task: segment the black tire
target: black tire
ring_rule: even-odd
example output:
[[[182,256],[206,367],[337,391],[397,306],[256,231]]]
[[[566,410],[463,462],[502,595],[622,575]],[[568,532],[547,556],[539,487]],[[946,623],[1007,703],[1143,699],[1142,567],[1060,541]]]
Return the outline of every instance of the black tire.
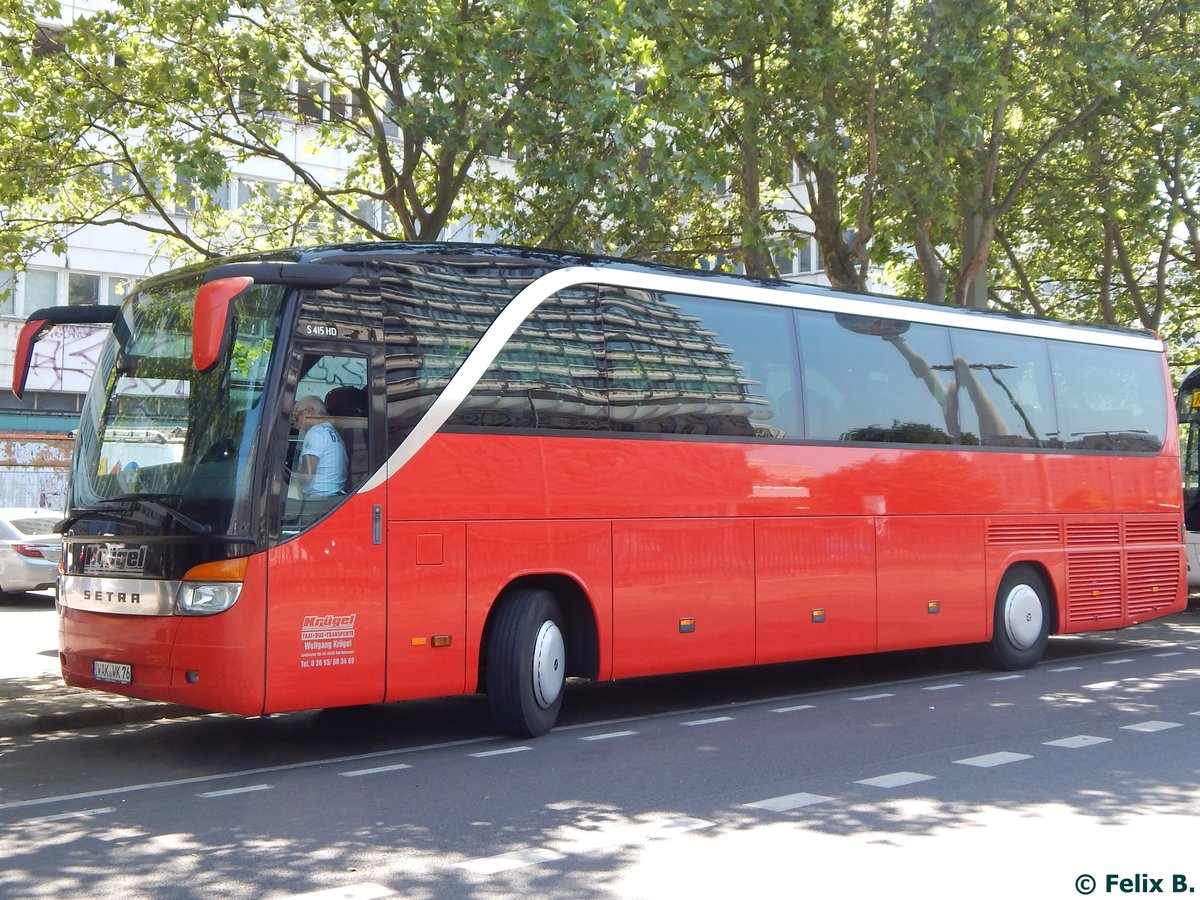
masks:
[[[990,644],[985,645],[989,661],[999,668],[1007,670],[1029,669],[1041,660],[1047,645],[1051,620],[1049,593],[1043,578],[1032,565],[1018,563],[1008,570],[998,587],[993,614],[993,635]]]
[[[486,685],[491,714],[497,727],[508,734],[519,737],[535,737],[547,733],[556,722],[562,704],[566,670],[565,644],[561,611],[554,595],[547,590],[526,588],[510,591],[500,598],[487,650]]]

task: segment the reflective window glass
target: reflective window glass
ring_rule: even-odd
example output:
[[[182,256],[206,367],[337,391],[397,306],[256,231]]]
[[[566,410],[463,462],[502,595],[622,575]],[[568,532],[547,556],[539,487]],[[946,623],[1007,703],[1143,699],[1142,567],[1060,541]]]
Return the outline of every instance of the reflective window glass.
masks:
[[[1063,427],[1062,442],[1068,448],[1157,452],[1164,442],[1166,416],[1162,361],[1158,354],[1090,345],[1056,342],[1049,347],[1055,370],[1055,384]]]
[[[964,442],[993,446],[1035,447],[1058,446],[1058,431],[1046,344],[1035,338],[975,331],[961,330],[953,334],[955,384]]]
[[[807,436],[814,439],[935,444],[959,443],[962,438],[956,418],[949,339],[945,328],[896,320],[799,310],[795,315],[801,345]]]

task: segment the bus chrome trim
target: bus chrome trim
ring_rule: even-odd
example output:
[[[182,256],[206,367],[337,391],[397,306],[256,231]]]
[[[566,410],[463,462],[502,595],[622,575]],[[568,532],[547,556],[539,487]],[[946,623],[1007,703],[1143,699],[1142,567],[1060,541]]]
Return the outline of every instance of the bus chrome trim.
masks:
[[[59,605],[68,609],[126,615],[161,616],[174,614],[178,582],[157,580],[100,578],[93,576],[67,575],[62,578],[59,590]]]
[[[1163,353],[1164,343],[1156,337],[1090,329],[1086,326],[977,314],[960,309],[945,309],[917,304],[902,307],[864,295],[861,299],[835,295],[806,293],[793,287],[773,287],[712,281],[702,278],[623,269],[571,266],[549,272],[522,289],[500,312],[423,417],[382,467],[357,490],[362,493],[378,488],[412,459],[459,407],[518,328],[542,302],[560,290],[581,285],[628,288],[862,316],[1095,345]]]

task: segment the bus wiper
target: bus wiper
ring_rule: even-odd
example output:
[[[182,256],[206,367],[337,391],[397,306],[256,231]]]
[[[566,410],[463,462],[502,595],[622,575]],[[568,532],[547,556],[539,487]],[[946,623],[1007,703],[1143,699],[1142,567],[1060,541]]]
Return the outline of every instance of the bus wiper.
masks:
[[[212,535],[212,526],[197,521],[169,505],[163,502],[163,498],[175,496],[171,494],[148,494],[131,493],[104,498],[102,502],[109,503],[127,503],[144,506],[163,515],[168,516],[178,522],[194,534],[203,535]]]
[[[76,509],[68,516],[55,524],[52,528],[53,532],[63,534],[73,525],[80,520],[88,516],[102,514],[114,520],[136,525],[137,521],[129,517],[116,515],[108,507],[82,507]]]

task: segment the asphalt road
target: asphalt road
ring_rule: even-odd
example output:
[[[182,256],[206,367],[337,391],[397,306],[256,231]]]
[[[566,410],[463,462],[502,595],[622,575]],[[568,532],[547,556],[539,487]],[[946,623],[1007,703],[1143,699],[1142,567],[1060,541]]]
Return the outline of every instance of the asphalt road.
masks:
[[[1047,661],[1027,673],[1007,674],[976,670],[964,650],[933,651],[570,688],[562,726],[543,738],[523,743],[495,736],[479,698],[281,716],[262,720],[207,717],[107,730],[41,735],[0,742],[0,896],[177,897],[676,897],[1069,897],[1139,893],[1186,893],[1200,882],[1195,840],[1200,799],[1200,610],[1115,634],[1055,640]]]

